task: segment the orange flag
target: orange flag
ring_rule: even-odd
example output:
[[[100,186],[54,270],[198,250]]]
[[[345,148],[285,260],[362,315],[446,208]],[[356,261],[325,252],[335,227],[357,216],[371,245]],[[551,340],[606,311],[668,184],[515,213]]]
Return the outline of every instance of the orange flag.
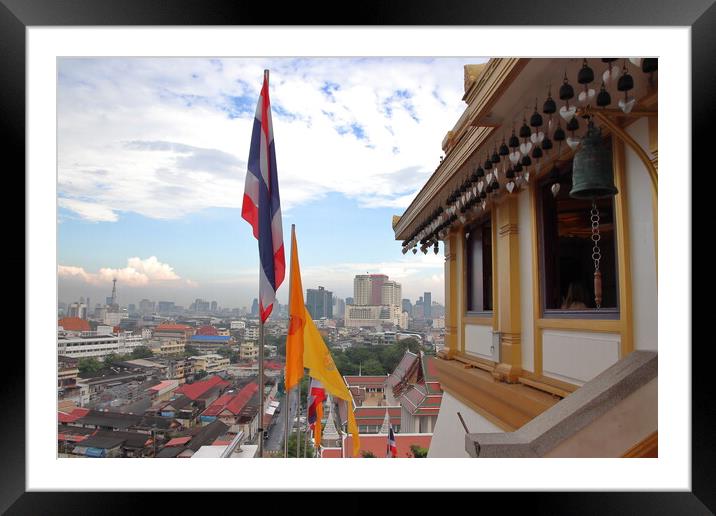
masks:
[[[291,238],[291,252],[289,305],[290,319],[288,333],[286,340],[285,388],[287,392],[298,384],[304,375],[303,356],[304,341],[305,309],[297,248],[297,244],[294,225],[292,225]]]

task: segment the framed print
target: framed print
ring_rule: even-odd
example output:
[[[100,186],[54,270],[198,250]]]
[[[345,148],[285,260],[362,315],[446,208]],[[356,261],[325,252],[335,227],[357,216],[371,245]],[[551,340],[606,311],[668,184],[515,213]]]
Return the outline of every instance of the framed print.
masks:
[[[709,149],[716,9],[709,1],[672,5],[539,3],[482,5],[392,4],[358,9],[352,27],[324,17],[293,26],[295,7],[279,10],[267,26],[256,5],[216,4],[211,10],[183,2],[159,7],[138,2],[59,5],[3,0],[2,20],[5,148],[26,172],[26,351],[9,345],[9,379],[2,396],[10,414],[0,507],[12,514],[59,512],[68,504],[80,512],[132,509],[126,491],[244,491],[436,491],[533,491],[517,499],[534,508],[533,496],[552,513],[576,513],[598,506],[606,513],[705,513],[715,510],[708,346],[692,346],[691,271],[709,273],[691,265],[691,150]],[[385,462],[351,460],[369,457],[402,459]]]

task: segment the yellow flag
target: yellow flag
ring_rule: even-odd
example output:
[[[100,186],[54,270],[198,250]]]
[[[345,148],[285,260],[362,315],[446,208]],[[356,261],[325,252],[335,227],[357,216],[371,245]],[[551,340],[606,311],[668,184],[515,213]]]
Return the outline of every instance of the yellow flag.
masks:
[[[304,315],[305,323],[303,327],[303,366],[309,369],[309,375],[322,383],[326,391],[335,397],[345,400],[347,405],[348,425],[348,431],[353,435],[353,453],[354,457],[358,455],[360,449],[359,434],[353,411],[351,394],[336,367],[333,359],[323,339],[315,325],[308,311],[304,309]]]
[[[290,319],[286,345],[285,391],[287,392],[298,384],[304,374],[303,359],[305,317],[306,309],[305,309],[295,233],[295,226],[292,227],[291,258],[289,304]]]

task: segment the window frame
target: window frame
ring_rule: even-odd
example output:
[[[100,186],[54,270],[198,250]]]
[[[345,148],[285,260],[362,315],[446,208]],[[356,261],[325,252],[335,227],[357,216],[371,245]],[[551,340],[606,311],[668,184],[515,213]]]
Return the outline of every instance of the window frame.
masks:
[[[464,271],[464,283],[466,286],[464,297],[464,312],[466,317],[493,318],[495,304],[494,273],[494,257],[495,251],[494,230],[492,218],[492,213],[488,212],[479,218],[471,222],[464,227],[463,236],[464,240],[463,251],[463,259],[465,264]],[[470,305],[472,286],[469,276],[470,258],[470,240],[468,236],[474,230],[479,228],[482,233],[480,241],[482,242],[482,235],[484,235],[484,227],[487,222],[490,226],[489,230],[490,242],[490,271],[491,310],[471,310]],[[483,299],[483,307],[484,305],[484,255],[483,253],[482,274],[483,278],[482,283],[483,287],[480,293]],[[481,244],[483,248],[485,244]]]
[[[546,308],[547,302],[547,295],[546,286],[547,274],[545,256],[545,242],[544,205],[545,187],[550,181],[547,174],[536,183],[536,199],[537,235],[538,271],[539,299],[539,313],[541,318],[547,319],[598,320],[621,320],[620,295],[619,259],[618,248],[616,197],[612,198],[612,217],[614,229],[613,234],[615,290],[616,307],[610,308],[579,310],[555,309]],[[568,159],[564,160],[560,167],[560,179],[572,172],[573,156]],[[569,167],[563,164],[568,163]]]

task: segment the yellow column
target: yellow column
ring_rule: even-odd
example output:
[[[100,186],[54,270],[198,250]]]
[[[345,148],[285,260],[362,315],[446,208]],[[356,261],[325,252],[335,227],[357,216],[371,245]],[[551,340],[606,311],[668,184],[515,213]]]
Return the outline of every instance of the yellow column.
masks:
[[[493,374],[497,379],[511,383],[516,382],[522,371],[521,366],[521,325],[520,302],[520,275],[518,221],[518,197],[509,195],[496,206],[497,250],[496,256],[499,264],[496,268],[497,276],[497,329],[501,334],[501,361],[496,367]]]
[[[458,352],[458,312],[460,308],[458,293],[458,280],[460,272],[458,269],[457,254],[459,232],[455,231],[451,231],[446,238],[444,242],[445,256],[445,312],[446,316],[445,325],[445,345],[451,358]]]

